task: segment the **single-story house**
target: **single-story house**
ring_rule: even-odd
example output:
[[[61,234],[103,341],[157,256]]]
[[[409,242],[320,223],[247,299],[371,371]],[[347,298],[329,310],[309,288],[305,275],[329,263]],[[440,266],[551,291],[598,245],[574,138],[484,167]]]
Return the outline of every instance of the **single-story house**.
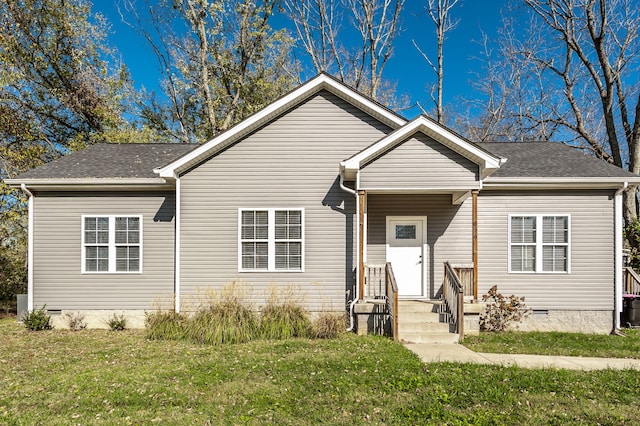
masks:
[[[640,177],[560,143],[473,143],[425,116],[408,120],[323,73],[203,145],[159,144],[98,144],[68,155],[6,181],[29,195],[28,310],[45,306],[53,314],[75,312],[97,315],[121,312],[138,319],[159,304],[180,311],[191,310],[205,292],[236,282],[244,287],[257,307],[266,301],[273,286],[292,287],[299,302],[310,311],[353,311],[354,304],[374,302],[380,295],[366,276],[390,262],[399,300],[440,300],[447,274],[445,262],[467,273],[466,298],[478,300],[495,284],[504,295],[524,296],[532,312],[521,328],[608,332],[619,326],[622,298],[622,191],[630,184],[640,184]]]

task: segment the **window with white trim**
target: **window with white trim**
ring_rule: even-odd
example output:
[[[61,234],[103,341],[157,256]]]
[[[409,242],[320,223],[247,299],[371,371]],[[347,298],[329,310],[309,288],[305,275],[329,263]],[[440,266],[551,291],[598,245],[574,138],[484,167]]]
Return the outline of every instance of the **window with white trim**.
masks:
[[[540,272],[544,273],[555,272],[570,272],[570,217],[566,215],[510,215],[509,230],[509,272]]]
[[[304,257],[304,211],[300,209],[258,209],[254,210],[242,209],[239,212],[239,271],[303,271]]]
[[[82,272],[89,273],[139,273],[142,269],[141,249],[142,233],[142,216],[82,216]]]

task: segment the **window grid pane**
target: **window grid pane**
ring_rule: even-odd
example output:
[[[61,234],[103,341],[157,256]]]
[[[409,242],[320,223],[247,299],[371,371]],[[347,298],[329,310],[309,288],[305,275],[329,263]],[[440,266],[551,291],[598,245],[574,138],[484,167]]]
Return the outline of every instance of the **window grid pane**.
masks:
[[[268,270],[272,267],[276,270],[302,270],[302,238],[303,232],[302,225],[303,219],[301,210],[242,210],[240,216],[240,268],[246,270]]]
[[[141,225],[139,217],[84,217],[84,249],[85,259],[84,268],[86,272],[139,272],[141,263],[140,258],[140,239]],[[110,260],[110,253],[115,253],[115,258]],[[110,241],[110,232],[113,232],[114,239]]]
[[[109,251],[108,247],[102,246],[86,246],[85,265],[85,270],[92,272],[103,272],[108,271],[108,257]]]
[[[549,216],[540,215],[536,216],[511,216],[510,252],[511,258],[510,269],[514,272],[567,272],[569,265],[569,216]],[[536,253],[540,253],[541,258],[536,260]]]

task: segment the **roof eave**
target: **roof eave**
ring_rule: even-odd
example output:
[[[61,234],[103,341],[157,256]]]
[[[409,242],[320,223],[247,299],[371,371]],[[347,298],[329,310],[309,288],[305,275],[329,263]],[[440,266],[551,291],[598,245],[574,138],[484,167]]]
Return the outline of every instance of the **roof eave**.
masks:
[[[57,179],[41,179],[34,178],[30,179],[8,179],[3,181],[12,187],[19,188],[23,184],[30,189],[38,191],[110,191],[114,190],[121,191],[154,190],[170,190],[175,188],[174,184],[170,181],[160,178],[79,178]]]
[[[525,177],[509,177],[494,178],[490,177],[483,182],[483,190],[514,189],[618,189],[627,183],[628,184],[636,185],[640,184],[640,175],[633,177]]]

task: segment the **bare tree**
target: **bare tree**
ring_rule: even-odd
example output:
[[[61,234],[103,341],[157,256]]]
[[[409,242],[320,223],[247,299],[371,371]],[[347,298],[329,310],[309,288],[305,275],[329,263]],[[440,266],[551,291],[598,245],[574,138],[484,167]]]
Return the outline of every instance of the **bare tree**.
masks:
[[[451,9],[456,6],[459,0],[428,0],[426,11],[434,24],[436,29],[437,49],[437,59],[435,64],[423,50],[419,46],[414,39],[413,44],[427,62],[436,75],[437,79],[436,87],[431,89],[431,96],[436,108],[437,121],[442,123],[443,119],[443,82],[444,78],[443,57],[444,53],[443,48],[447,32],[456,28],[460,21],[459,19],[451,19],[450,14]]]
[[[399,30],[400,15],[405,0],[285,0],[286,11],[294,24],[300,43],[310,58],[316,72],[324,71],[335,75],[342,81],[367,94],[384,102],[389,98],[389,85],[384,83],[383,70],[393,51],[393,42]],[[349,25],[345,26],[343,20],[345,13],[350,17]],[[353,45],[345,45],[346,40],[355,40]],[[355,33],[358,37],[347,37]]]
[[[205,141],[249,115],[291,88],[296,81],[289,52],[292,41],[285,31],[272,29],[271,23],[278,0],[243,1],[219,0],[165,0],[155,2],[148,0],[143,9],[129,1],[124,4],[123,18],[133,26],[151,45],[158,59],[164,79],[162,85],[168,104],[153,98],[143,103],[143,115],[149,125],[168,136],[183,142]]]
[[[529,25],[513,25],[514,21],[508,21],[510,37],[501,36],[499,61],[507,65],[502,70],[498,67],[489,68],[494,74],[488,76],[488,81],[509,81],[517,69],[522,90],[508,92],[514,87],[493,85],[495,99],[505,96],[500,117],[496,121],[504,123],[519,115],[521,129],[535,129],[547,137],[561,138],[575,146],[591,151],[598,157],[637,174],[640,172],[640,97],[637,74],[640,69],[640,10],[634,0],[525,0],[526,10],[530,20]],[[635,188],[630,188],[625,199],[625,218],[629,224],[637,217]]]

